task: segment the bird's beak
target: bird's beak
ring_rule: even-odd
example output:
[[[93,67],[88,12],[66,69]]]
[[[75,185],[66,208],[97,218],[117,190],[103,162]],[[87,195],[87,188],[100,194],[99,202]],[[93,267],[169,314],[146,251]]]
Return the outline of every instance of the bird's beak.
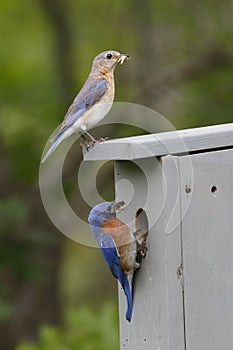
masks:
[[[117,212],[122,210],[126,207],[126,203],[123,201],[119,201],[121,202],[116,202],[115,207],[115,211]]]
[[[107,207],[106,212],[115,213],[116,213],[122,210],[126,207],[126,205],[124,201],[119,201],[121,202],[115,202],[114,204]]]
[[[127,60],[131,58],[130,57],[128,54],[120,54],[120,55],[117,61],[119,63],[122,65],[126,59]]]

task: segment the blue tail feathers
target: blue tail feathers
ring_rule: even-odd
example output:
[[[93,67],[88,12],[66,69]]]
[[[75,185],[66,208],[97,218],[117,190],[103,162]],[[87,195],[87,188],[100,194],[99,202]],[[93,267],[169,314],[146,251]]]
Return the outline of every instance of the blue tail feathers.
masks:
[[[58,135],[57,136],[53,143],[43,158],[41,162],[42,163],[44,163],[54,151],[59,145],[62,142],[63,138],[63,133],[62,133]]]
[[[132,318],[133,302],[132,290],[131,289],[127,276],[124,272],[123,275],[123,280],[119,282],[124,282],[122,283],[121,283],[127,300],[127,304],[126,319],[130,322]]]

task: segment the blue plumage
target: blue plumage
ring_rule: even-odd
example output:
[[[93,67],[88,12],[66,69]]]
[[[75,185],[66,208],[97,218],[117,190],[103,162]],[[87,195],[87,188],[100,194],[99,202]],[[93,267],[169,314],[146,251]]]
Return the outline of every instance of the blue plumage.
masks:
[[[46,161],[49,157],[59,145],[63,140],[63,133],[59,133],[55,138],[53,141],[52,145],[51,146],[44,157],[43,156],[42,163]]]
[[[119,281],[123,289],[127,299],[127,306],[126,319],[131,322],[132,314],[132,309],[133,305],[132,294],[131,288],[126,274],[121,268],[120,263],[119,256],[112,237],[108,235],[102,234],[98,237],[97,241],[100,247],[102,253],[112,273]]]
[[[133,262],[133,266],[127,266],[127,271],[124,271],[121,265],[121,257],[119,251],[122,249],[116,245],[118,231],[112,228],[109,234],[104,233],[103,225],[110,221],[114,219],[123,224],[119,219],[116,219],[116,212],[112,212],[110,208],[117,204],[114,202],[106,202],[98,205],[93,208],[90,213],[88,219],[91,229],[97,241],[103,255],[112,273],[119,281],[123,289],[126,296],[127,302],[127,306],[126,319],[131,322],[132,314],[133,303],[132,288],[132,277],[135,270],[135,265]],[[131,254],[131,247],[128,247],[129,255]],[[130,243],[134,246],[135,242]],[[136,253],[135,258],[136,260]],[[127,239],[129,238],[125,237]]]
[[[64,139],[74,132],[72,129],[81,117],[85,117],[85,113],[94,105],[97,103],[106,92],[108,85],[107,81],[103,79],[99,80],[92,79],[92,81],[88,80],[83,88],[77,96],[68,110],[63,122],[58,132],[58,133],[52,141],[53,142],[51,146],[42,160],[42,163],[46,161],[48,158],[54,151]],[[85,125],[85,122],[81,122],[80,126]],[[79,131],[79,128],[76,129]]]
[[[73,126],[76,121],[87,111],[98,102],[100,101],[102,96],[106,93],[108,86],[108,82],[104,79],[93,79],[88,79],[82,89],[76,97],[67,112],[65,116],[64,121],[61,127],[61,132]]]

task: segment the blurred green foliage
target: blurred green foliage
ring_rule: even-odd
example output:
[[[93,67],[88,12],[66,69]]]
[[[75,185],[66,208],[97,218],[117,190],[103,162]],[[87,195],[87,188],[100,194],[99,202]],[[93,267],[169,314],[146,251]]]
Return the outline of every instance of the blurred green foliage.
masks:
[[[11,350],[19,343],[17,350],[51,349],[103,349],[118,346],[117,340],[116,309],[104,301],[116,298],[116,282],[110,275],[98,250],[80,246],[61,236],[49,221],[41,202],[38,184],[38,171],[42,151],[50,135],[61,121],[69,105],[86,78],[93,58],[99,52],[109,48],[129,53],[132,59],[116,71],[116,101],[132,102],[153,108],[163,115],[177,128],[183,128],[232,122],[233,98],[233,36],[232,21],[233,3],[229,0],[186,1],[120,0],[114,2],[95,0],[25,0],[17,1],[1,0],[0,5],[0,31],[1,35],[0,68],[1,73],[0,88],[0,181],[0,349]],[[75,145],[64,166],[64,187],[74,207],[82,218],[86,219],[89,208],[77,190],[77,169],[82,157],[79,146]],[[97,187],[102,197],[109,199],[114,197],[113,183],[107,179],[112,177],[112,166],[105,166],[97,176]],[[94,129],[94,136],[122,137],[144,132],[128,125],[107,128],[107,135],[99,128]],[[76,309],[68,314],[63,310]],[[101,305],[101,310],[96,311],[96,305]],[[38,327],[41,331],[38,341]],[[80,304],[89,305],[84,309]]]
[[[28,203],[23,198],[18,196],[16,194],[0,200],[0,276],[1,280],[0,299],[0,321],[6,321],[15,314],[15,307],[14,303],[17,298],[18,291],[16,288],[18,284],[23,282],[35,283],[38,285],[43,285],[48,277],[47,274],[47,265],[45,260],[39,258],[38,252],[46,246],[50,245],[52,241],[49,242],[49,237],[46,238],[41,231],[34,229],[33,231],[33,235],[30,235],[30,228],[28,227],[28,223],[30,215],[30,211]]]
[[[44,325],[40,328],[39,335],[39,342],[36,344],[25,342],[16,347],[16,350],[97,350],[109,350],[110,346],[112,350],[119,350],[119,338],[117,329],[118,325],[116,315],[116,306],[109,302],[104,304],[101,310],[92,310],[88,307],[83,306],[78,309],[71,310],[66,314],[64,323],[65,323],[63,327],[57,327],[49,325]]]

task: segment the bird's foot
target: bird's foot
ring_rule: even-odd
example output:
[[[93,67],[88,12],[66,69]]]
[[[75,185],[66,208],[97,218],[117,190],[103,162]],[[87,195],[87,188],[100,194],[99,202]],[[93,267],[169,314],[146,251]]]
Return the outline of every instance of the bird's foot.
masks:
[[[90,142],[91,141],[86,140],[82,140],[84,141],[80,142],[80,147],[82,148],[84,145],[85,147],[89,146]]]
[[[142,256],[140,257],[145,258],[147,253],[148,249],[146,245],[146,239],[142,241],[142,243],[137,242],[137,252]]]
[[[136,241],[137,247],[137,251],[135,264],[135,269],[139,269],[139,267],[141,266],[142,258],[143,260],[146,256],[147,252],[147,248],[145,244],[146,243],[141,244]],[[138,267],[136,267],[137,264]]]
[[[140,229],[135,232],[134,231],[134,236],[136,241],[137,249],[137,253],[140,261],[141,258],[145,258],[148,250],[146,245],[148,234],[142,234]]]
[[[106,138],[104,138],[94,139],[94,138],[88,141],[89,140],[86,140],[80,143],[80,144],[81,149],[84,145],[85,146],[87,151],[95,144],[102,143],[108,140],[109,140],[107,136]]]
[[[80,146],[81,148],[85,147],[87,151],[92,147],[90,146],[93,146],[96,142],[97,144],[96,140],[92,140],[90,141],[86,140],[82,142],[81,141]]]
[[[139,243],[137,240],[137,250],[138,254],[140,254],[142,258],[145,258],[146,257],[147,249],[148,251],[146,244],[146,239],[145,239],[141,242],[143,243]]]
[[[100,138],[95,140],[96,143],[102,143],[109,140],[109,138],[107,137],[105,138]]]

